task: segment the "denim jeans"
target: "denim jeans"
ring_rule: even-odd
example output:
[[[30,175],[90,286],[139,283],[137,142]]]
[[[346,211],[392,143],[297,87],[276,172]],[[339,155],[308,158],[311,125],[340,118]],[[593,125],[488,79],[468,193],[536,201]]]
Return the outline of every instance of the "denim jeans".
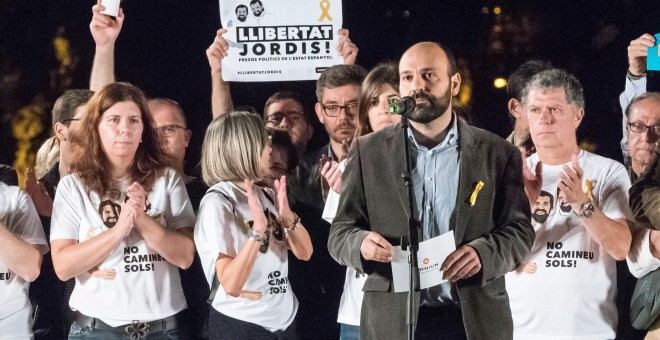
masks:
[[[92,329],[86,326],[82,327],[76,322],[74,322],[71,327],[69,332],[68,339],[78,339],[121,340],[130,340],[131,336],[128,334],[120,334],[110,331],[96,329]],[[157,340],[188,339],[188,338],[184,331],[179,329],[175,329],[157,333],[149,334],[143,339],[150,340]]]
[[[352,325],[341,323],[340,323],[340,340],[359,340],[360,338],[360,328],[361,327]]]

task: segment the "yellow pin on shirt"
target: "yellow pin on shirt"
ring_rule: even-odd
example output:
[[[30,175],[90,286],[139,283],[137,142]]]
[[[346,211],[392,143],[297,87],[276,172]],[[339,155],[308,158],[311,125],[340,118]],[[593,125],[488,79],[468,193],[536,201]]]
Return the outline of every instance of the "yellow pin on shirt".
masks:
[[[593,201],[593,197],[592,192],[594,184],[594,183],[595,182],[590,179],[586,179],[584,184],[583,186],[583,190],[586,195],[589,199],[589,200]]]
[[[479,192],[480,192],[484,185],[484,182],[480,181],[479,181],[476,186],[473,192],[470,197],[469,202],[470,200],[470,205],[473,207],[476,202],[477,196]]]

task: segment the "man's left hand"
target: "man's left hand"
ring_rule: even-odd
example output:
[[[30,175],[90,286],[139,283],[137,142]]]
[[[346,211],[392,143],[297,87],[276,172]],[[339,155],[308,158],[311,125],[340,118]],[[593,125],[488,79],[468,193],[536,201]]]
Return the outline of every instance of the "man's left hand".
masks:
[[[582,186],[582,180],[584,172],[580,167],[577,154],[572,155],[572,163],[570,167],[566,165],[563,166],[563,172],[559,174],[560,180],[558,186],[565,195],[565,201],[573,207],[573,211],[581,211],[581,205],[588,201],[588,197],[584,192]]]
[[[468,245],[464,245],[453,252],[446,258],[440,268],[443,272],[443,278],[451,282],[455,282],[461,279],[466,279],[480,272],[482,267],[480,259],[475,249]]]

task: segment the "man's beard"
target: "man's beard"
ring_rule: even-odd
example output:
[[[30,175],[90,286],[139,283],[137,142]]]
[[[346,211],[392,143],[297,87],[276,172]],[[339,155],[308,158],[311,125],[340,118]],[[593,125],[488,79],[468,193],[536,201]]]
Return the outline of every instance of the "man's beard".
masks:
[[[571,212],[572,208],[572,206],[571,205],[566,203],[561,203],[559,207],[562,212],[567,213]]]
[[[541,209],[537,209],[533,212],[532,217],[533,219],[539,223],[543,223],[547,220],[549,215],[548,214],[545,210]],[[536,213],[540,211],[542,211],[546,213],[542,215]]]
[[[117,222],[117,219],[115,218],[109,218],[104,221],[104,225],[109,228],[111,228],[115,226]]]
[[[257,17],[258,17],[262,14],[263,10],[259,11],[254,11],[253,14]]]
[[[414,99],[422,98],[427,100],[429,104],[417,104],[415,110],[407,117],[412,121],[424,124],[429,123],[442,116],[446,112],[450,105],[451,99],[451,86],[448,86],[447,90],[444,95],[438,98],[424,91],[415,92],[413,96]]]
[[[237,17],[239,21],[244,22],[246,21],[246,15],[238,15]]]

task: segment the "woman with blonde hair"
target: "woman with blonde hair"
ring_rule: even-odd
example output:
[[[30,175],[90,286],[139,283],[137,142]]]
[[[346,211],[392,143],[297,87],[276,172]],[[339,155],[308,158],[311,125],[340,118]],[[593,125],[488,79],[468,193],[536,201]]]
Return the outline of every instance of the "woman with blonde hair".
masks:
[[[187,338],[177,314],[187,307],[181,286],[178,268],[189,268],[194,256],[193,228],[195,219],[182,178],[170,166],[171,162],[160,148],[144,94],[137,87],[124,83],[113,83],[104,87],[92,97],[76,131],[71,136],[70,162],[72,173],[60,181],[54,202],[51,226],[51,245],[54,268],[59,278],[63,281],[75,276],[76,282],[70,301],[71,308],[77,311],[75,321],[71,327],[69,339],[85,338],[122,339],[127,337],[137,339],[149,335],[150,339],[180,339]]]
[[[396,64],[389,62],[378,64],[371,70],[363,81],[358,102],[358,125],[356,131],[356,138],[372,132],[376,132],[400,122],[401,116],[388,113],[390,100],[399,100],[399,78]],[[365,274],[358,274],[354,268],[347,267],[343,293],[341,297],[337,321],[340,325],[340,340],[356,340],[360,338],[359,333],[361,307],[363,294],[362,289],[367,278]],[[323,214],[323,218],[330,222],[334,219],[340,196],[341,176],[346,164],[346,160],[339,163],[333,161],[325,164],[320,173],[327,179],[332,190],[330,190]]]
[[[220,116],[209,125],[203,144],[201,165],[203,179],[210,188],[201,203],[195,231],[195,241],[206,277],[212,291],[210,301],[212,306],[209,317],[209,335],[211,339],[297,339],[295,322],[298,303],[289,285],[288,270],[288,249],[299,259],[308,260],[312,253],[312,244],[308,233],[295,213],[289,207],[286,190],[286,176],[274,180],[274,190],[253,184],[267,175],[262,170],[269,164],[270,150],[269,139],[260,117],[251,113],[239,111]]]

